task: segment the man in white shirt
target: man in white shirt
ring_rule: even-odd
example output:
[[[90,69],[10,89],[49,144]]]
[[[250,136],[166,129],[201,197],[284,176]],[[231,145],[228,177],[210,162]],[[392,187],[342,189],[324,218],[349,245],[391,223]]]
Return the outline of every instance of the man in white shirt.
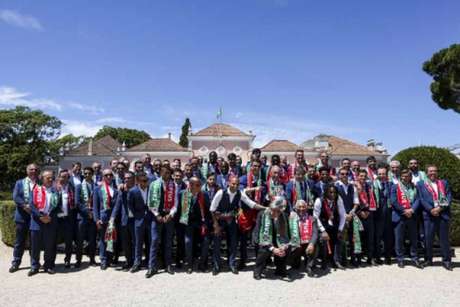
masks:
[[[241,208],[241,201],[251,208],[259,210],[265,209],[266,208],[256,203],[249,198],[244,191],[242,193],[239,189],[239,177],[231,177],[229,181],[229,185],[227,189],[218,191],[215,195],[212,201],[210,209],[213,219],[214,237],[213,260],[213,275],[217,275],[220,271],[220,261],[221,263],[220,249],[222,237],[222,231],[225,231],[226,235],[227,245],[229,248],[229,265],[233,274],[238,274],[236,263],[237,239],[237,226],[236,219],[239,208]]]

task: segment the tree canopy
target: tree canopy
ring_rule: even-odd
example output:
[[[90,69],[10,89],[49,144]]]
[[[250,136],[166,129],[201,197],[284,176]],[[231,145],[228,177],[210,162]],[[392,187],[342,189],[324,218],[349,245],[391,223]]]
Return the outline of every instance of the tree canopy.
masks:
[[[451,109],[460,114],[460,44],[454,44],[447,48],[443,49],[433,54],[432,58],[423,64],[423,70],[428,74],[434,78],[430,86],[433,101],[437,103],[439,107],[446,110]]]
[[[121,143],[125,142],[125,143],[128,148],[142,143],[150,139],[151,137],[147,132],[140,130],[125,128],[116,128],[109,126],[103,126],[97,133],[94,138],[97,140],[105,136],[109,135]]]
[[[18,106],[14,109],[0,110],[0,174],[0,187],[9,189],[15,180],[25,175],[25,168],[28,164],[33,163],[42,164],[46,157],[52,156],[49,145],[59,137],[62,124],[60,120],[53,116],[48,115],[38,110],[32,110],[28,107]]]

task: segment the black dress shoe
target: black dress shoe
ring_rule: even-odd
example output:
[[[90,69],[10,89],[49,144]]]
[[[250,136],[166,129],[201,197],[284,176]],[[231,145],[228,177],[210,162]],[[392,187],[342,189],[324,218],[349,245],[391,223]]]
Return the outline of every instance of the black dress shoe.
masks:
[[[54,275],[55,274],[55,270],[50,268],[46,269],[45,268],[45,272],[51,275]]]
[[[391,258],[386,258],[385,261],[386,266],[387,265],[391,265],[392,263],[392,262]]]
[[[146,278],[150,278],[157,273],[157,270],[155,269],[148,269],[148,270],[145,275]]]
[[[108,266],[106,265],[108,264],[101,264],[100,268],[102,269],[100,270],[106,270]]]
[[[131,269],[130,270],[131,273],[135,273],[139,271],[140,269],[139,265],[133,265]]]
[[[428,260],[424,262],[423,265],[425,267],[429,266],[433,266],[433,261],[432,260]]]
[[[443,262],[442,266],[443,264],[443,266],[446,270],[451,271],[453,270],[451,262]]]
[[[168,274],[173,275],[175,274],[174,270],[172,266],[173,265],[168,265],[166,270]]]
[[[377,258],[375,261],[377,265],[382,265],[383,263],[382,259],[381,258]]]
[[[30,277],[39,273],[39,270],[37,269],[30,269],[28,273],[29,278]]]
[[[262,278],[261,275],[262,274],[254,273],[253,275],[254,279],[259,280]]]
[[[335,268],[337,269],[344,270],[345,269],[339,262],[335,262],[334,265]]]
[[[403,261],[398,261],[398,267],[400,268],[404,268],[404,266],[405,266]]]
[[[421,264],[419,260],[414,260],[413,263],[416,268],[423,269],[423,265]]]
[[[242,271],[243,270],[246,268],[246,264],[245,261],[240,261],[238,265],[238,270]]]
[[[93,258],[91,259],[90,260],[89,265],[92,266],[97,266],[97,264],[94,258]]]
[[[186,273],[188,274],[192,274],[193,270],[191,266],[190,266],[186,269]]]
[[[72,268],[71,267],[70,261],[65,261],[64,266],[66,269]]]
[[[234,267],[231,267],[231,272],[236,275],[239,274],[238,269]]]
[[[128,264],[124,264],[121,269],[122,271],[127,272],[129,271],[132,266],[133,265]]]
[[[77,261],[74,265],[74,268],[77,269],[81,267],[81,261]]]
[[[213,276],[215,276],[219,274],[220,273],[220,269],[218,268],[213,268],[212,273]]]
[[[9,273],[13,273],[19,270],[19,266],[15,265],[12,265],[9,269]]]

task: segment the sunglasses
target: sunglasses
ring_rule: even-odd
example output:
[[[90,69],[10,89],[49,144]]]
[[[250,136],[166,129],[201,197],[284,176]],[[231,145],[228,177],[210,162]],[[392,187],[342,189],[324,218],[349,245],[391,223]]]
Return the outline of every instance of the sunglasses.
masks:
[[[113,177],[113,174],[105,174],[104,177]]]

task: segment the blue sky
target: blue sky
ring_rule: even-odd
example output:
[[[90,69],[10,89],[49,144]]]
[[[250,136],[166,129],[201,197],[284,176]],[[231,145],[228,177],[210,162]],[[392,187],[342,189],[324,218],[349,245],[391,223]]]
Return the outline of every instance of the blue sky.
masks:
[[[460,1],[451,0],[423,1],[418,0],[394,1],[233,0],[141,1],[0,1],[0,109],[22,104],[41,109],[60,118],[65,124],[63,132],[92,135],[104,124],[145,130],[155,137],[165,136],[170,131],[177,137],[185,117],[190,116],[194,132],[214,122],[218,108],[222,105],[224,112],[223,120],[246,131],[251,130],[257,135],[256,145],[263,145],[273,138],[287,139],[299,143],[319,133],[332,134],[364,143],[370,138],[378,139],[393,153],[408,146],[423,144],[446,146],[460,142],[460,115],[439,109],[431,100],[429,89],[430,79],[421,69],[422,63],[438,50],[458,42],[460,30]]]

